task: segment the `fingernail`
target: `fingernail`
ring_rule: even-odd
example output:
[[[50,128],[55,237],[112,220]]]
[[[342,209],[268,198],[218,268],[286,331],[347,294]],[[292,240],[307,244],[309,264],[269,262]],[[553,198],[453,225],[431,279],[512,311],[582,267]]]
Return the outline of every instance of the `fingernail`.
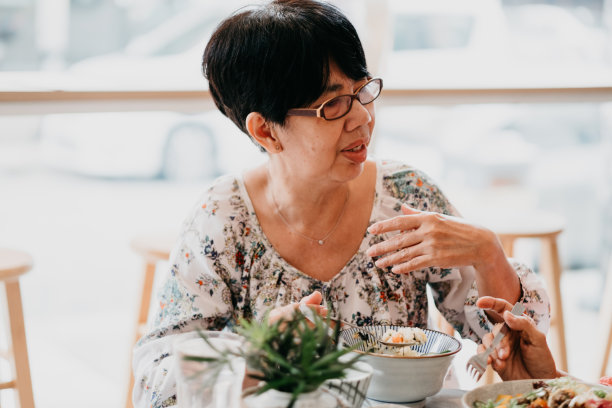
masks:
[[[382,268],[383,262],[382,260],[377,260],[376,262],[375,260],[375,265],[380,268],[381,266]]]
[[[376,225],[372,225],[368,227],[367,230],[370,233],[375,233],[377,229],[377,226]]]

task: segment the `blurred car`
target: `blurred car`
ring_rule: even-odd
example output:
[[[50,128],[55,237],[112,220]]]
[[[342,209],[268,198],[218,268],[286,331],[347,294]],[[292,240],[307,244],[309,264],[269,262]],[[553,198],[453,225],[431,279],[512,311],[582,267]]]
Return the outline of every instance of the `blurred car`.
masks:
[[[92,177],[140,179],[144,178],[195,179],[213,177],[219,173],[217,162],[218,154],[214,132],[202,115],[189,116],[172,112],[112,112],[104,113],[55,114],[43,117],[39,128],[41,158],[48,167]]]
[[[603,29],[586,25],[574,14],[565,8],[553,5],[529,4],[503,8],[501,0],[467,0],[458,2],[450,0],[431,0],[427,2],[392,0],[389,4],[391,39],[390,48],[383,58],[381,75],[389,86],[418,88],[459,87],[566,86],[608,83],[612,73],[611,65],[606,60],[607,34]]]
[[[451,0],[409,1],[393,0],[389,4],[391,39],[390,47],[383,58],[381,73],[387,84],[416,88],[425,87],[452,86],[462,82],[477,83],[491,77],[491,67],[497,65],[503,54],[506,35],[503,9],[499,0],[465,0],[460,2]]]
[[[230,120],[220,121],[211,113],[193,115],[167,111],[163,112],[109,112],[47,115],[40,123],[41,156],[48,167],[94,177],[137,179],[146,178],[195,179],[210,178],[220,173],[217,137],[217,132],[233,132]],[[210,2],[185,10],[149,32],[133,39],[122,52],[92,57],[74,64],[67,71],[77,83],[83,83],[94,89],[174,89],[204,89],[207,85],[201,71],[201,56],[207,41],[216,26],[239,2],[231,1],[222,3]]]
[[[177,14],[150,31],[134,38],[121,51],[88,58],[71,65],[68,70],[69,74],[91,83],[98,82],[100,86],[118,86],[130,89],[136,88],[155,89],[195,89],[207,87],[201,71],[201,58],[208,39],[219,22],[235,8],[237,1],[227,2],[206,2],[198,6],[192,6]]]

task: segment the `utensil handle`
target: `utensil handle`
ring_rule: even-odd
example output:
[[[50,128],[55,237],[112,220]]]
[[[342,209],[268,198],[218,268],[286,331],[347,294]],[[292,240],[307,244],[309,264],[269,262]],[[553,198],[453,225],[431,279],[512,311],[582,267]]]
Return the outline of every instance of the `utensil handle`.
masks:
[[[484,358],[487,358],[491,353],[499,344],[505,335],[508,331],[507,325],[505,324],[504,323],[500,330],[495,336],[493,340],[491,345],[488,347],[486,349],[482,354],[483,354]]]
[[[505,322],[504,322],[499,332],[495,336],[492,343],[483,353],[486,359],[489,355],[499,344],[503,338],[508,332],[509,328]],[[512,307],[511,313],[515,316],[521,316],[525,309],[525,307],[522,303],[518,302]]]

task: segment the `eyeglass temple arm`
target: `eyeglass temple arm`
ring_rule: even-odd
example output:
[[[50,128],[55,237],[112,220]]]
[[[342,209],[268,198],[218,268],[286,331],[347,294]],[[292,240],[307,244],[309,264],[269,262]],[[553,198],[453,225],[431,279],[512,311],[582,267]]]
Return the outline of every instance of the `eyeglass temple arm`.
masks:
[[[319,111],[318,109],[294,108],[296,109],[289,109],[287,113],[292,115],[301,116],[318,117],[320,116]]]

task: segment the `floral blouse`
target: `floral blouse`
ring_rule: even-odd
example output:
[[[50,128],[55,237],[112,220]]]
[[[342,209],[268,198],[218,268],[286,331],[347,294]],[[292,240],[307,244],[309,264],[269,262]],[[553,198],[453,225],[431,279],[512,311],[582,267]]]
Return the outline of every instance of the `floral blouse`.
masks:
[[[375,266],[372,258],[365,254],[369,247],[388,238],[385,234],[373,235],[366,232],[358,250],[338,274],[328,281],[320,281],[303,273],[284,260],[270,243],[262,230],[241,176],[224,176],[215,181],[203,196],[184,223],[178,242],[170,257],[171,263],[169,273],[160,293],[156,320],[150,332],[139,341],[134,354],[134,372],[136,380],[134,399],[136,407],[164,407],[176,404],[175,362],[171,352],[174,339],[191,335],[196,329],[219,330],[233,327],[240,317],[260,319],[267,310],[294,302],[316,290],[322,293],[330,312],[359,325],[378,324],[399,324],[426,328],[428,323],[428,300],[426,287],[430,288],[437,307],[462,336],[477,341],[492,328],[486,316],[475,304],[478,294],[475,284],[475,270],[471,267],[446,269],[429,268],[401,275]],[[401,214],[400,205],[404,203],[421,210],[457,215],[456,211],[438,188],[420,170],[395,162],[378,162],[375,199],[369,225]],[[522,286],[521,300],[541,331],[547,331],[549,323],[549,302],[540,280],[525,266],[512,262]]]

